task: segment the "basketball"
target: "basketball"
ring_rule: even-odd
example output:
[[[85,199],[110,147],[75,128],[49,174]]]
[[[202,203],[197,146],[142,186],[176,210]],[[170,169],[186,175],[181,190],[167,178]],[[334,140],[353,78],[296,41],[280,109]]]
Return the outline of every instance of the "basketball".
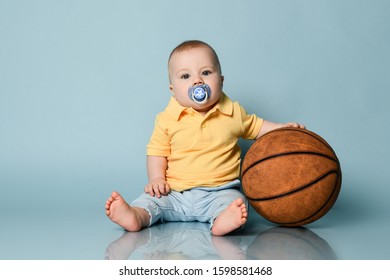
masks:
[[[280,128],[265,134],[256,141],[251,146],[245,156],[242,165],[241,175],[243,191],[251,206],[262,216],[266,219],[282,226],[301,226],[316,221],[327,213],[335,203],[341,188],[342,175],[339,161],[331,146],[320,136],[306,129],[294,128]]]

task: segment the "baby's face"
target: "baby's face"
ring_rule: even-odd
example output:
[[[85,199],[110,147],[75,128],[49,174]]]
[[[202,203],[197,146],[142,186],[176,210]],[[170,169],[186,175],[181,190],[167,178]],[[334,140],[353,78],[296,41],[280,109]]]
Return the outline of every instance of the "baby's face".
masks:
[[[169,63],[170,87],[171,92],[180,105],[187,107],[191,107],[200,112],[204,113],[211,109],[217,102],[222,95],[223,77],[221,74],[212,52],[208,47],[198,47],[174,53],[171,58]],[[199,104],[190,99],[188,95],[188,91],[191,86],[206,84],[211,88],[211,96],[205,103]]]

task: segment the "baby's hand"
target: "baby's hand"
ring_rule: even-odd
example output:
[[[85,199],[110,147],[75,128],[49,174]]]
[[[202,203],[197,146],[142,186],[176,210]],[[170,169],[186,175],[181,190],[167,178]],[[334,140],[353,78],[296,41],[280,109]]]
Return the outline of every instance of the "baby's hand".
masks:
[[[152,196],[156,196],[159,198],[163,195],[168,195],[168,194],[170,191],[170,187],[166,180],[162,178],[158,178],[148,183],[145,187],[145,192],[150,194]]]
[[[286,123],[281,127],[288,127],[299,128],[306,129],[305,125],[299,123],[293,122],[288,122],[290,123]]]

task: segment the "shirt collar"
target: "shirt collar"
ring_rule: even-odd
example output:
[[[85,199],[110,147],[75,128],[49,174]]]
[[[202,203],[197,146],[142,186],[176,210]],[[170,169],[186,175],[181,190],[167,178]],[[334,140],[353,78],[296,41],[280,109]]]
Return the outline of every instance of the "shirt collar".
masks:
[[[224,93],[222,93],[221,97],[215,106],[210,111],[207,115],[216,111],[217,110],[226,115],[232,115],[233,111],[233,103],[229,97]],[[171,114],[174,118],[175,120],[179,120],[184,111],[194,110],[193,109],[188,107],[184,107],[179,104],[174,97],[171,97],[171,98],[167,107],[166,106],[166,111]]]

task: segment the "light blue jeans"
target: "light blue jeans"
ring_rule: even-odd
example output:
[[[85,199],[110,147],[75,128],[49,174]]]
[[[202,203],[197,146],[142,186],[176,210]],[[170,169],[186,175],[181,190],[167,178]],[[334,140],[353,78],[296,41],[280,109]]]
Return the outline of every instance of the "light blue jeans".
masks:
[[[215,218],[235,200],[240,197],[242,198],[247,206],[248,208],[248,201],[240,190],[240,182],[238,179],[220,186],[213,188],[198,187],[188,190],[182,192],[172,191],[166,196],[163,196],[159,198],[153,197],[146,193],[143,194],[131,203],[132,206],[143,208],[150,214],[150,226],[159,221],[161,222],[170,221],[180,221],[189,222],[191,221],[206,222],[210,223],[210,228],[211,230]]]

